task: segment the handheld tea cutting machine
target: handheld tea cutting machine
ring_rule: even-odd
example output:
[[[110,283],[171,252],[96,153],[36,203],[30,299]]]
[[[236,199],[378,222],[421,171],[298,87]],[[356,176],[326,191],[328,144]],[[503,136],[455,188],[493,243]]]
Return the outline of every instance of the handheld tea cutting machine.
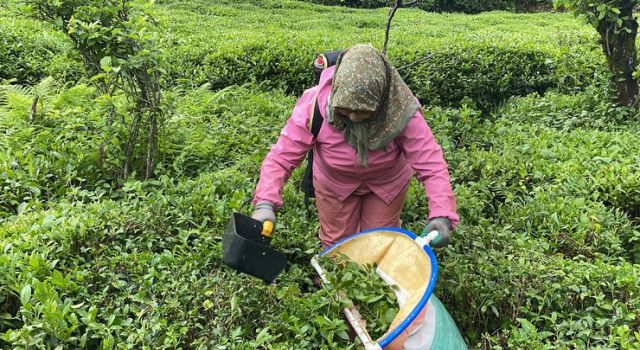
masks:
[[[243,272],[261,279],[267,283],[271,283],[276,277],[286,266],[286,258],[284,254],[270,247],[270,238],[274,228],[273,222],[269,221],[261,222],[239,213],[234,213],[226,228],[222,242],[223,254],[223,262],[238,271]]]

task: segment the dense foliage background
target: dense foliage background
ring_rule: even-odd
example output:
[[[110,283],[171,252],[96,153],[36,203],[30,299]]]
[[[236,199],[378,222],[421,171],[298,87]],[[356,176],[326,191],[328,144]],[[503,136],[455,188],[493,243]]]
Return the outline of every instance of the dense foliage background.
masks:
[[[152,8],[163,47],[160,59],[168,64],[162,78],[168,120],[159,135],[158,162],[153,181],[123,180],[114,172],[124,155],[115,135],[127,131],[106,125],[103,117],[115,105],[125,127],[133,104],[122,94],[105,99],[86,76],[81,59],[70,41],[52,26],[19,15],[20,10],[9,1],[0,11],[0,122],[0,345],[4,349],[60,348],[235,349],[348,349],[344,324],[332,291],[311,287],[309,260],[320,248],[315,235],[317,219],[308,220],[296,184],[298,171],[284,190],[285,203],[273,244],[287,254],[290,264],[275,285],[265,285],[250,277],[237,274],[221,264],[221,234],[233,211],[247,212],[261,161],[290,113],[297,96],[314,81],[310,63],[317,53],[368,41],[381,48],[388,10],[329,7],[303,2],[266,0],[183,1],[163,0]],[[425,117],[445,151],[462,220],[450,247],[436,252],[441,269],[436,292],[450,311],[471,349],[640,349],[640,128],[636,110],[612,105],[607,69],[594,30],[567,14],[490,12],[477,15],[427,13],[419,9],[402,9],[394,19],[388,55],[398,68],[430,54],[429,58],[400,72],[427,109]],[[427,204],[421,187],[413,182],[402,219],[407,229],[418,230],[426,218]],[[31,112],[35,95],[40,96],[34,118]]]
[[[536,12],[549,10],[553,7],[552,0],[420,0],[415,3],[414,7],[428,11],[443,12],[454,12],[477,13],[496,10],[507,10],[521,12]],[[388,7],[395,2],[392,0],[305,0],[314,3],[332,6],[343,6],[359,8],[373,8]]]

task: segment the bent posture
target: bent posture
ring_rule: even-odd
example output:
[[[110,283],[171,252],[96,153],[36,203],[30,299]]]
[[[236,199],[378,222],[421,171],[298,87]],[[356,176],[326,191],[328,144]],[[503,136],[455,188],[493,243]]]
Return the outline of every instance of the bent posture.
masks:
[[[276,144],[271,149],[263,162],[253,201],[255,208],[252,218],[262,221],[276,221],[275,211],[282,206],[282,188],[294,169],[299,166],[309,149],[314,149],[313,177],[320,228],[318,236],[325,248],[347,235],[375,227],[399,227],[401,212],[411,177],[415,174],[425,189],[429,205],[427,231],[438,230],[441,238],[432,246],[441,247],[447,245],[450,239],[450,232],[459,221],[447,166],[443,154],[423,116],[419,102],[384,55],[369,45],[357,45],[342,53],[335,66],[324,70],[318,85],[305,91],[298,101]],[[323,120],[319,135],[314,138],[310,127],[316,100]]]

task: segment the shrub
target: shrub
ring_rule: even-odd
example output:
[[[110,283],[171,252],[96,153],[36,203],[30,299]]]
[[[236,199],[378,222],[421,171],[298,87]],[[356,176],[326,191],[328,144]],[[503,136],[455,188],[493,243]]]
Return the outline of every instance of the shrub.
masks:
[[[594,36],[587,28],[565,20],[561,14],[539,16],[534,19],[544,23],[544,31],[533,30],[538,35],[530,36],[515,29],[524,18],[502,14],[485,14],[473,23],[468,16],[454,15],[447,19],[415,10],[407,10],[395,19],[389,55],[395,66],[402,67],[430,54],[427,59],[400,72],[423,103],[442,106],[458,106],[466,95],[480,108],[486,110],[511,97],[536,92],[542,94],[551,89],[573,92],[584,88],[595,81],[607,81],[605,67]],[[278,88],[296,96],[313,84],[311,62],[318,53],[348,47],[358,42],[370,42],[380,48],[384,35],[387,13],[384,9],[361,11],[288,5],[274,13],[268,13],[270,20],[266,23],[262,14],[269,10],[244,4],[234,7],[210,5],[207,11],[193,12],[203,4],[181,3],[178,10],[173,10],[177,5],[169,4],[163,8],[165,15],[171,19],[167,25],[171,36],[185,38],[168,59],[176,69],[169,72],[173,81],[199,85],[209,82],[213,90],[232,85],[256,83],[267,89]],[[328,25],[338,15],[343,20],[339,29]],[[306,16],[313,10],[315,15],[303,23],[292,20]],[[241,7],[243,11],[253,8],[249,15],[239,16],[235,11]],[[263,30],[259,33],[247,30],[260,22]],[[554,30],[565,31],[571,26],[571,34],[550,35]],[[473,26],[473,34],[460,29]],[[219,27],[229,28],[230,32],[218,32]]]
[[[477,13],[488,11],[501,10],[524,12],[548,11],[553,8],[553,4],[551,0],[420,0],[415,6],[426,11]],[[314,3],[332,6],[344,6],[356,8],[373,8],[388,7],[392,6],[395,2],[394,0],[305,0]]]
[[[70,81],[76,81],[83,70],[77,59],[67,52],[72,45],[62,36],[52,31],[50,27],[31,20],[19,18],[0,12],[0,79],[15,79],[16,83],[29,85],[34,84],[47,76],[52,74]]]
[[[450,12],[478,13],[487,11],[502,10],[521,12],[549,11],[553,8],[553,4],[551,0],[482,0],[478,1],[474,0],[427,0],[416,3],[418,7],[427,11]]]
[[[607,255],[599,259],[607,260],[606,256],[613,257],[634,257],[628,252],[629,244],[640,240],[640,233],[635,226],[624,213],[617,209],[606,208],[602,203],[578,196],[561,195],[562,189],[550,187],[551,188],[534,192],[529,196],[524,196],[511,205],[507,205],[500,208],[495,220],[519,232],[527,232],[535,239],[542,240],[548,244],[546,251],[550,254],[561,253],[570,257],[581,256],[592,258],[598,253]]]
[[[322,5],[333,6],[344,6],[358,8],[377,8],[389,6],[392,2],[392,0],[307,0],[310,2]]]
[[[585,91],[570,95],[561,93],[550,92],[542,96],[535,94],[523,97],[515,97],[506,102],[496,113],[505,119],[518,123],[534,124],[543,125],[563,131],[569,131],[577,128],[594,129],[604,131],[613,131],[627,129],[637,123],[637,116],[632,108],[618,106],[612,102],[612,95],[608,94],[606,88],[591,85]]]
[[[640,328],[640,319],[636,314],[640,301],[637,297],[640,276],[634,265],[622,261],[609,263],[597,259],[588,261],[581,258],[569,259],[545,252],[546,240],[532,239],[507,227],[489,224],[478,227],[461,227],[457,232],[457,243],[439,258],[442,272],[439,281],[439,295],[471,344],[476,344],[484,333],[484,345],[478,343],[477,348],[485,348],[486,344],[508,347],[513,344],[528,347],[543,343],[547,348],[562,349],[597,347],[609,347],[618,348],[633,341],[633,335],[629,331],[622,337],[612,337],[618,328],[626,326],[632,329]],[[521,333],[528,330],[527,334],[532,335],[531,326],[540,332],[527,340]],[[531,325],[520,320],[527,320]],[[494,332],[499,329],[507,331]],[[511,333],[511,329],[519,330]]]
[[[111,171],[119,169],[123,154],[122,146],[109,136],[120,131],[116,127],[108,133],[102,121],[111,103],[121,104],[126,110],[126,103],[121,97],[109,102],[97,97],[95,90],[82,84],[41,98],[35,123],[29,124],[29,111],[33,98],[29,89],[10,87],[1,92],[5,97],[0,114],[0,123],[3,133],[0,144],[5,152],[0,155],[0,183],[3,189],[0,196],[0,217],[14,215],[20,206],[38,205],[63,197],[72,186],[92,190],[105,183],[113,183],[118,174]],[[166,140],[160,145],[159,154],[162,172],[185,176],[196,176],[202,171],[223,169],[237,163],[257,169],[266,152],[265,145],[275,141],[291,110],[294,99],[283,96],[281,92],[263,93],[254,88],[233,87],[212,93],[206,87],[181,96],[175,94],[176,114],[169,122]]]
[[[574,204],[557,199],[543,199],[548,207],[538,209],[550,213],[545,226],[554,227],[552,216],[554,212],[559,214],[566,210],[573,219],[595,227],[590,233],[600,237],[587,240],[591,245],[593,240],[613,243],[614,252],[615,240],[610,238],[611,230],[623,229],[618,235],[625,250],[617,252],[630,259],[638,259],[640,250],[638,232],[624,217],[636,220],[638,216],[638,192],[640,181],[636,146],[633,142],[635,132],[601,132],[590,130],[578,130],[563,132],[544,127],[513,124],[508,120],[499,120],[494,123],[488,123],[476,131],[484,135],[484,142],[473,143],[465,149],[463,154],[454,156],[450,166],[454,171],[456,180],[476,189],[485,200],[480,215],[486,217],[502,217],[500,208],[532,203],[541,192],[549,196],[568,197],[580,202]],[[581,206],[590,207],[594,205],[601,214],[593,213],[587,221],[577,209]],[[534,223],[538,214],[534,212],[527,214],[527,225]],[[505,218],[517,217],[526,213],[509,213]],[[603,230],[602,221],[609,221],[609,230]],[[514,224],[508,219],[504,219],[505,224]],[[599,246],[593,245],[597,251]],[[554,205],[561,205],[561,209]]]
[[[511,97],[534,93],[542,94],[551,89],[572,92],[583,89],[594,81],[607,81],[604,64],[595,37],[588,28],[561,14],[545,14],[532,18],[515,15],[488,13],[472,20],[468,16],[456,15],[447,18],[407,8],[394,22],[389,51],[390,58],[398,68],[430,54],[430,59],[402,71],[402,75],[425,105],[459,106],[464,96],[468,97],[482,110],[488,109]],[[268,89],[282,89],[287,93],[297,95],[313,84],[313,75],[310,63],[318,53],[348,47],[359,42],[370,42],[380,48],[384,35],[387,13],[384,9],[360,11],[330,8],[295,2],[246,1],[238,3],[166,2],[155,10],[162,19],[162,41],[169,48],[163,58],[170,67],[162,77],[168,85],[200,86],[208,82],[213,90],[254,82]],[[49,71],[59,80],[73,79],[67,72],[81,72],[77,58],[58,55],[67,49],[60,47],[33,54],[34,49],[9,55],[6,62],[46,62],[50,51],[55,61]],[[38,64],[23,73],[11,73],[7,78],[24,76],[21,80],[32,82],[43,76],[43,68]],[[35,30],[17,33],[14,42],[34,42]],[[538,21],[540,26],[532,27],[531,33],[523,33],[517,29],[523,20]],[[339,28],[327,25],[337,16],[344,20]],[[26,28],[37,27],[33,22],[23,20]],[[262,29],[260,33],[250,30],[259,22]],[[310,19],[303,22],[295,20],[302,17]],[[473,31],[462,30],[472,26]]]
[[[416,66],[404,72],[405,80],[410,86],[416,95],[425,103],[436,105],[457,105],[466,97],[470,97],[480,109],[487,110],[511,96],[524,95],[534,92],[542,94],[547,90],[557,86],[557,82],[554,76],[554,67],[549,62],[549,56],[539,51],[533,50],[500,48],[481,45],[470,45],[459,47],[451,47],[443,52],[434,52],[427,63]]]
[[[63,197],[69,188],[74,186],[96,188],[109,178],[108,169],[99,168],[97,146],[102,141],[100,118],[101,104],[93,100],[94,90],[82,84],[61,93],[41,97],[37,115],[33,123],[29,123],[29,112],[33,98],[30,94],[30,90],[6,86],[0,92],[0,99],[4,97],[4,103],[0,103],[0,127],[3,135],[0,140],[3,151],[0,155],[0,217],[6,217],[22,211],[28,206],[38,206],[50,200]]]
[[[316,217],[306,217],[301,195],[293,181],[284,188],[285,203],[272,244],[287,255],[290,264],[275,286],[266,286],[247,276],[237,274],[222,265],[220,241],[225,224],[233,211],[247,212],[260,160],[275,137],[293,101],[278,91],[266,93],[251,87],[234,87],[214,93],[205,88],[174,97],[178,113],[172,125],[172,150],[163,148],[165,164],[175,164],[175,171],[194,178],[171,179],[172,171],[154,181],[124,183],[122,188],[71,185],[43,210],[29,205],[0,224],[0,287],[2,340],[9,348],[36,344],[96,347],[122,343],[160,348],[224,345],[242,349],[260,348],[286,349],[300,345],[314,349],[326,344],[348,349],[341,339],[347,330],[338,315],[340,306],[329,289],[316,290],[309,284],[309,257],[319,249]],[[619,206],[637,197],[634,170],[629,164],[636,161],[632,131],[559,130],[530,124],[519,124],[499,116],[484,118],[467,104],[461,109],[430,108],[425,115],[447,152],[462,222],[454,234],[453,247],[437,252],[441,269],[437,291],[470,343],[480,346],[522,346],[526,344],[580,349],[585,344],[614,347],[631,344],[640,320],[634,317],[638,304],[638,272],[629,262],[639,235],[632,217]],[[55,125],[53,116],[64,118],[91,108],[91,89],[81,86],[52,100],[47,117],[39,119],[46,125]],[[403,216],[404,227],[419,231],[428,206],[418,184],[413,183]],[[255,144],[246,145],[226,137],[237,125],[236,116],[248,126],[239,130],[238,138],[256,138]],[[23,130],[26,113],[17,108],[8,110],[14,130]],[[618,169],[601,182],[598,178],[607,165]],[[619,156],[607,162],[600,159],[617,146]],[[595,181],[591,183],[571,183],[582,174]],[[280,125],[259,129],[264,120]],[[205,132],[210,125],[220,132]],[[19,106],[19,96],[9,105]],[[200,166],[210,171],[198,175]]]
[[[233,211],[240,211],[256,181],[242,170],[230,168],[193,179],[178,182],[164,176],[155,181],[129,182],[111,199],[102,198],[99,192],[76,193],[51,210],[36,212],[25,211],[0,228],[0,248],[5,253],[0,259],[0,298],[10,301],[0,307],[4,317],[0,322],[1,338],[8,346],[18,347],[30,344],[88,347],[109,347],[120,344],[158,348],[192,347],[231,344],[240,349],[252,349],[262,346],[284,349],[300,345],[317,348],[324,344],[345,348],[346,326],[339,317],[341,305],[333,290],[308,290],[307,277],[311,270],[307,254],[305,266],[292,264],[279,279],[278,285],[267,286],[248,276],[239,274],[222,266],[220,241],[223,230]],[[306,224],[292,228],[290,233],[299,237],[307,235]],[[274,245],[287,241],[286,230],[274,237]],[[30,327],[40,322],[42,327]]]
[[[116,169],[123,151],[99,122],[112,103],[127,111],[128,102],[119,95],[108,101],[96,97],[95,90],[81,85],[47,94],[40,101],[36,120],[29,122],[33,88],[3,89],[0,121],[0,213],[0,347],[11,348],[149,348],[314,349],[355,347],[343,341],[347,331],[332,290],[311,285],[309,259],[319,249],[316,214],[307,215],[297,184],[299,169],[282,191],[285,201],[272,244],[287,255],[289,265],[273,287],[222,265],[221,235],[232,212],[247,213],[261,160],[289,115],[296,94],[312,82],[309,61],[317,52],[358,42],[380,42],[386,10],[337,9],[290,1],[164,2],[158,11],[167,16],[167,36],[181,44],[166,53],[173,63],[171,78],[177,86],[170,93],[175,110],[158,153],[162,163],[158,180],[115,182],[108,169]],[[477,16],[437,15],[407,9],[397,22],[404,34],[393,39],[389,54],[399,67],[432,52],[432,58],[403,72],[425,103],[425,117],[445,151],[462,220],[448,248],[436,251],[440,268],[436,294],[443,300],[471,347],[561,349],[604,348],[637,349],[639,334],[640,192],[637,132],[630,110],[613,108],[608,102],[598,45],[582,26],[562,15],[511,15],[496,12]],[[403,226],[419,233],[429,210],[421,185],[413,181],[402,216]],[[338,31],[325,24],[338,14],[345,22]],[[96,150],[107,139],[104,157]],[[263,24],[261,33],[249,30]],[[522,33],[523,22],[532,24]],[[458,64],[448,66],[447,57]]]
[[[542,95],[550,89],[582,88],[594,73],[591,66],[587,71],[575,73],[583,75],[571,86],[561,85],[556,62],[558,53],[550,53],[531,48],[498,46],[494,44],[471,41],[442,48],[424,49],[423,53],[431,51],[430,59],[402,71],[401,75],[424,104],[443,106],[459,106],[464,97],[468,97],[481,109],[486,111],[512,96],[525,95],[535,92]],[[235,44],[233,49],[220,47],[214,52],[208,54],[198,66],[175,73],[198,72],[196,82],[210,82],[212,89],[220,89],[230,85],[258,83],[268,89],[275,88],[284,89],[287,93],[298,94],[314,83],[310,62],[320,51],[321,44],[300,46],[286,39],[280,39],[247,41]],[[415,53],[405,52],[394,58],[397,66],[401,66],[420,56],[417,49]],[[177,81],[190,78],[185,76],[173,75]],[[180,62],[174,67],[182,67],[187,62]]]

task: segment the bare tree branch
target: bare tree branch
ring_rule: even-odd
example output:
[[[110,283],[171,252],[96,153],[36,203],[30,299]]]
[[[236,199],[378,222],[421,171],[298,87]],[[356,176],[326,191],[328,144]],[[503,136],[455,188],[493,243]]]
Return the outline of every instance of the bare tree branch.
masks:
[[[385,32],[385,38],[382,53],[386,56],[389,37],[391,22],[398,8],[404,7],[408,7],[416,3],[418,1],[416,0],[410,1],[404,4],[402,0],[395,0],[395,2],[388,15],[388,19]]]
[[[152,113],[149,123],[150,125],[147,154],[145,174],[145,180],[146,180],[152,177],[154,172],[156,160],[157,152],[157,140],[158,126],[156,113]]]
[[[37,111],[37,106],[39,99],[40,96],[36,95],[33,100],[31,106],[30,114],[29,123],[33,124],[35,122]]]
[[[384,42],[382,53],[386,56],[390,29],[391,22],[398,8],[402,6],[402,0],[396,0],[393,6],[389,12],[388,17],[385,33],[385,37]]]
[[[135,116],[131,128],[130,127],[129,139],[126,145],[124,165],[123,174],[123,178],[127,179],[131,172],[131,164],[132,156],[136,141],[137,137],[138,129],[138,124],[141,120],[142,116],[140,111],[138,111]]]
[[[433,56],[433,53],[430,53],[425,56],[413,62],[402,66],[396,69],[399,71],[403,70],[404,69],[409,68],[423,62],[427,60]]]

